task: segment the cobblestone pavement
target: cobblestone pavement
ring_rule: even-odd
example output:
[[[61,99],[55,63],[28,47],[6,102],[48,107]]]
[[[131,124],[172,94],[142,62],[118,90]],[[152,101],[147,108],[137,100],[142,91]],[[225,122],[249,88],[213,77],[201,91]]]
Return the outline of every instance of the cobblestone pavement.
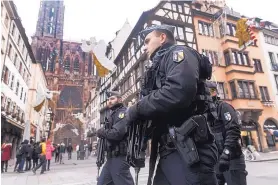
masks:
[[[1,175],[1,181],[3,185],[13,184],[16,185],[96,185],[97,168],[95,162],[95,158],[91,158],[86,160],[65,160],[65,164],[60,164],[52,163],[51,170],[46,172],[46,174],[40,175],[38,170],[36,176],[30,171],[22,174],[11,172],[13,168],[8,169],[8,172]],[[278,181],[278,161],[270,161],[266,162],[247,162],[248,178],[248,185],[260,185],[264,184],[271,185],[276,185]],[[144,167],[146,168],[141,169],[139,177],[139,185],[146,185],[148,176],[148,166]],[[135,169],[131,168],[132,174],[134,178],[134,170]]]

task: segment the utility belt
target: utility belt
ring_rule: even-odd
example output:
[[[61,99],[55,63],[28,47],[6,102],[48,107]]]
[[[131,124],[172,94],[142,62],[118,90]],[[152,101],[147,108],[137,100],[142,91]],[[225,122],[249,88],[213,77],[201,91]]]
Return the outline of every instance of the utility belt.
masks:
[[[180,155],[182,159],[186,164],[190,166],[200,161],[198,153],[196,146],[210,144],[214,142],[213,137],[208,127],[206,117],[203,115],[195,115],[186,120],[180,127],[169,127],[169,133],[162,135],[160,141],[159,140],[160,145],[159,150],[161,157],[168,155],[173,152],[177,150]]]
[[[127,154],[127,144],[125,142],[121,142],[117,145],[113,145],[107,149],[107,158],[109,158],[121,156],[126,156]]]

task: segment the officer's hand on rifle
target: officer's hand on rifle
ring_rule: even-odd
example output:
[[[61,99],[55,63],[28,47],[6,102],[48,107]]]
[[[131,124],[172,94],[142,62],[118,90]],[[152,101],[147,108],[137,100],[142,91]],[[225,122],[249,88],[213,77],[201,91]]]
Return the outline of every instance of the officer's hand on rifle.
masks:
[[[105,136],[105,129],[103,128],[99,128],[101,129],[98,129],[96,133],[97,137],[102,138]]]
[[[224,149],[224,150],[220,157],[219,164],[219,170],[220,172],[224,172],[229,170],[230,160],[230,151],[228,149]]]

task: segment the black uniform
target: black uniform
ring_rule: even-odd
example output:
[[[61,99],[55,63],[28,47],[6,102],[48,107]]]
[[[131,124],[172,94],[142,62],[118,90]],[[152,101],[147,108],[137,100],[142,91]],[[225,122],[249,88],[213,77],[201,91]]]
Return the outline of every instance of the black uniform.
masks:
[[[102,169],[100,176],[98,179],[98,185],[114,184],[115,185],[133,185],[134,183],[133,179],[130,172],[130,165],[126,162],[127,146],[127,141],[126,137],[127,129],[127,123],[125,117],[126,108],[122,104],[118,104],[112,108],[111,114],[108,118],[109,122],[106,129],[101,128],[97,132],[98,137],[102,137],[106,138],[106,145],[105,143],[106,148],[107,160],[105,164]]]
[[[216,167],[217,177],[219,185],[224,185],[226,181],[227,185],[247,185],[246,180],[247,172],[245,169],[246,167],[244,157],[242,153],[240,142],[240,130],[239,119],[235,110],[231,105],[223,101],[218,100],[218,97],[213,97],[215,102],[217,110],[217,115],[218,115],[216,119],[211,126],[211,129],[215,137],[216,142],[219,154],[219,161]],[[215,83],[210,82],[206,84],[212,89],[217,87]]]
[[[155,185],[191,185],[195,184],[202,185],[216,185],[217,183],[214,168],[217,161],[217,149],[212,135],[204,127],[206,140],[202,139],[195,143],[199,157],[199,161],[189,165],[182,160],[183,154],[177,151],[173,144],[169,139],[169,135],[168,126],[180,127],[189,118],[202,112],[205,105],[197,107],[197,95],[204,95],[203,93],[205,84],[199,80],[199,62],[196,53],[190,48],[183,46],[179,46],[168,43],[166,43],[155,52],[151,58],[153,64],[149,71],[153,71],[155,82],[151,92],[140,100],[137,104],[129,108],[127,116],[129,122],[140,119],[147,120],[152,120],[152,125],[156,126],[152,139],[152,150],[150,164],[155,161],[152,161],[154,153],[157,149],[154,149],[156,141],[160,147],[158,148],[160,157],[153,183]],[[164,27],[158,26],[156,30],[163,31]],[[167,31],[173,32],[168,29]]]

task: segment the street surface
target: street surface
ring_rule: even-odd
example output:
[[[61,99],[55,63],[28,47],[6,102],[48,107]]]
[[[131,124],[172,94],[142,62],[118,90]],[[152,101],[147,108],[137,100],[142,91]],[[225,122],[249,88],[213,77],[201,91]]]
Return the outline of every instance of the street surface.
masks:
[[[97,168],[95,162],[96,158],[90,158],[86,160],[65,160],[65,164],[56,164],[52,162],[51,170],[46,172],[46,174],[40,175],[40,169],[35,176],[31,171],[21,174],[12,172],[12,167],[9,168],[7,173],[1,174],[1,181],[3,185],[11,185],[9,184],[18,185],[96,185]],[[248,178],[248,185],[277,185],[278,179],[278,161],[269,161],[267,162],[247,162]],[[139,177],[139,185],[146,185],[148,176],[148,164],[145,168],[141,169]],[[135,169],[131,168],[132,174],[134,178],[134,170]]]

